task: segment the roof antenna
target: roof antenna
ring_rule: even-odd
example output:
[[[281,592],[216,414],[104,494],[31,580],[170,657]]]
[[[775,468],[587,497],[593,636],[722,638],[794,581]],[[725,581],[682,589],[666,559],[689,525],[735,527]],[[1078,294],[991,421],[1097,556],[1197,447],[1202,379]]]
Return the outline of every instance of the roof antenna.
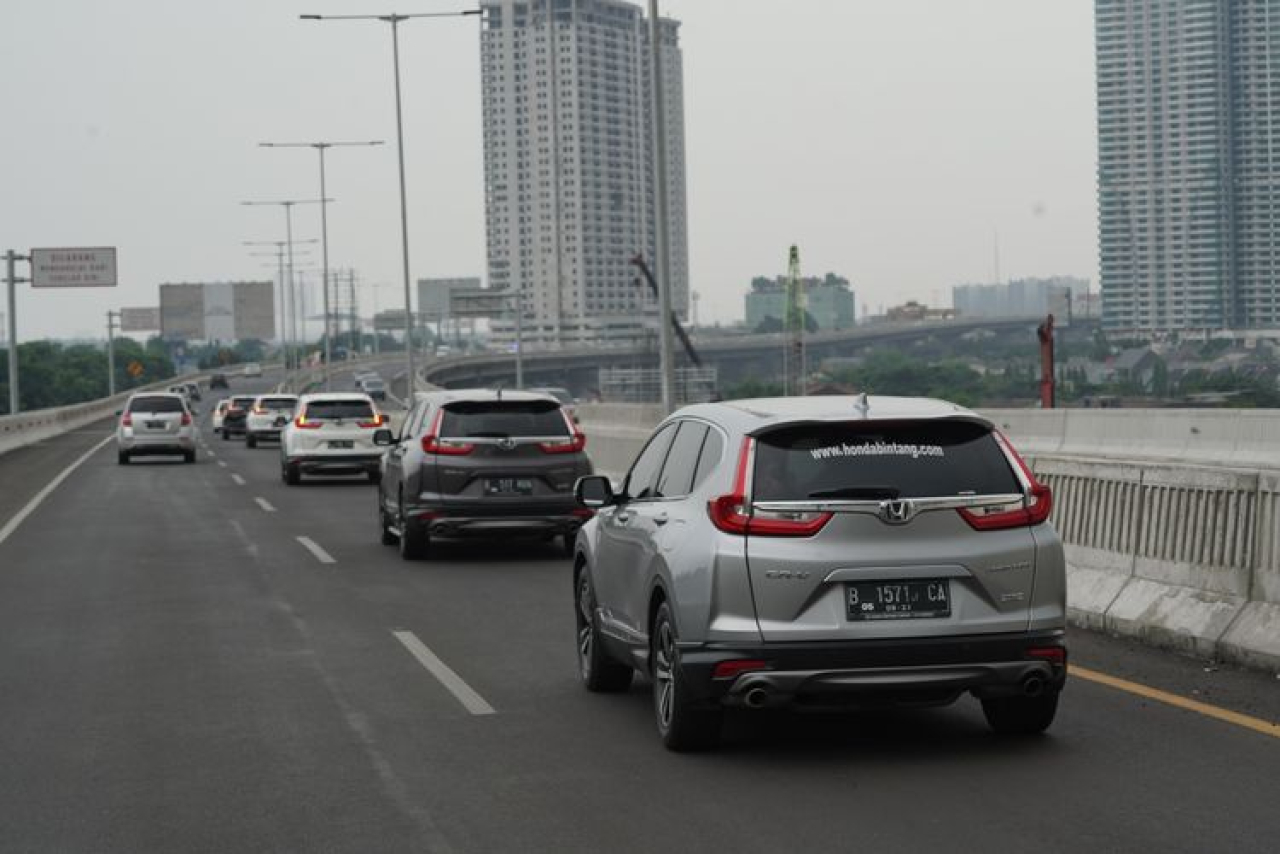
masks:
[[[867,394],[863,392],[855,397],[854,407],[861,415],[865,419],[869,417],[869,404]]]

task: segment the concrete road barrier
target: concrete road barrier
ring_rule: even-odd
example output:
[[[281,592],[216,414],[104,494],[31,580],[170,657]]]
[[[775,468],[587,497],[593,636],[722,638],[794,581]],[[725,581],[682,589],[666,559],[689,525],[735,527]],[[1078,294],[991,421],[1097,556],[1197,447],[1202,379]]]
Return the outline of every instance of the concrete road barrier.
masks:
[[[1036,475],[1054,491],[1053,521],[1064,541],[1068,566],[1069,617],[1073,624],[1139,639],[1164,648],[1280,671],[1280,419],[1263,410],[996,410],[987,412],[1026,457]],[[656,406],[584,405],[578,410],[596,469],[615,474],[626,472],[661,416]]]

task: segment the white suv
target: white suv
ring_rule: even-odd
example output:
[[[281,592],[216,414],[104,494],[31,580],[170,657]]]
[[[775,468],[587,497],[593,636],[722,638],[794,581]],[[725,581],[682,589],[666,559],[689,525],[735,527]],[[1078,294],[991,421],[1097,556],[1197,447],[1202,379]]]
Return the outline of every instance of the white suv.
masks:
[[[380,479],[380,462],[385,448],[375,442],[375,434],[386,426],[386,419],[368,395],[356,393],[335,393],[305,394],[298,399],[295,418],[286,425],[281,435],[281,477],[287,485],[297,485],[303,473],[344,474],[365,473],[371,482],[377,483]]]
[[[151,392],[134,394],[120,414],[116,433],[118,461],[122,466],[128,464],[133,457],[143,455],[181,455],[188,464],[196,461],[196,428],[185,397],[179,393]]]
[[[255,448],[258,442],[265,440],[275,441],[280,439],[284,428],[293,416],[298,402],[298,396],[290,394],[266,394],[258,397],[247,414],[245,431],[247,448]]]

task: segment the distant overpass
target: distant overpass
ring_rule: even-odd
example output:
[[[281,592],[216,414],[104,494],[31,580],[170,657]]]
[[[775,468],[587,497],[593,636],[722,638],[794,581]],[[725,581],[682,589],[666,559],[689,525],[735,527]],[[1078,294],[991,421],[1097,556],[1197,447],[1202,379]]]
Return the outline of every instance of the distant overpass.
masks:
[[[806,348],[812,364],[829,357],[852,355],[872,345],[907,343],[922,339],[953,340],[973,331],[987,330],[1001,335],[1026,330],[1029,354],[1036,352],[1034,329],[1040,318],[980,319],[927,322],[880,323],[844,331],[810,334],[806,339]],[[657,351],[644,348],[591,347],[529,352],[524,355],[525,385],[559,385],[574,388],[594,387],[597,383],[597,370],[602,367],[657,367]],[[722,383],[734,383],[749,377],[781,377],[785,334],[774,333],[694,340],[703,362],[718,368]],[[515,385],[515,355],[506,353],[443,358],[423,367],[423,379],[432,384],[445,387],[504,384]]]

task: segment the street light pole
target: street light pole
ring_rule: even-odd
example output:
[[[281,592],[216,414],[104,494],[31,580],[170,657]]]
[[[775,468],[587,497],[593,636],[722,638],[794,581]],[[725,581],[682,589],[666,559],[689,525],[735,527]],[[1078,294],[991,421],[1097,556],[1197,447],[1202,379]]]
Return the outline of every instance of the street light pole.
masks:
[[[108,397],[114,397],[116,393],[115,380],[114,341],[115,320],[122,313],[108,310],[107,316],[108,346],[107,344],[108,367]]]
[[[330,147],[375,146],[385,144],[382,140],[368,141],[336,142],[332,141],[297,142],[260,142],[259,147],[280,148],[313,148],[319,153],[320,195],[321,210],[324,332],[324,358],[323,377],[325,390],[331,390],[331,337],[330,280],[327,225],[326,152]]]
[[[659,322],[660,346],[661,400],[664,412],[669,413],[675,408],[674,391],[674,354],[671,325],[672,309],[672,290],[668,224],[669,210],[667,179],[667,149],[665,103],[661,58],[661,30],[657,0],[649,0],[649,32],[651,55],[651,103],[654,116],[653,127],[654,173],[656,185],[655,238],[660,317]]]
[[[306,14],[299,16],[303,20],[321,21],[326,20],[377,20],[391,25],[396,121],[402,248],[402,264],[405,319],[407,383],[408,397],[411,403],[417,387],[413,345],[414,328],[409,255],[407,212],[407,194],[405,168],[400,70],[398,40],[398,26],[402,21],[418,18],[460,17],[481,14],[481,9],[447,13],[388,14],[374,15],[324,15]]]
[[[288,321],[290,306],[286,304],[285,258],[287,241],[241,241],[244,246],[270,246],[275,247],[275,251],[262,253],[248,253],[257,257],[272,257],[276,259],[278,293],[280,343],[282,352],[285,356],[287,370],[287,347],[289,331]],[[319,242],[315,239],[291,241],[295,244],[301,243],[305,244]]]

